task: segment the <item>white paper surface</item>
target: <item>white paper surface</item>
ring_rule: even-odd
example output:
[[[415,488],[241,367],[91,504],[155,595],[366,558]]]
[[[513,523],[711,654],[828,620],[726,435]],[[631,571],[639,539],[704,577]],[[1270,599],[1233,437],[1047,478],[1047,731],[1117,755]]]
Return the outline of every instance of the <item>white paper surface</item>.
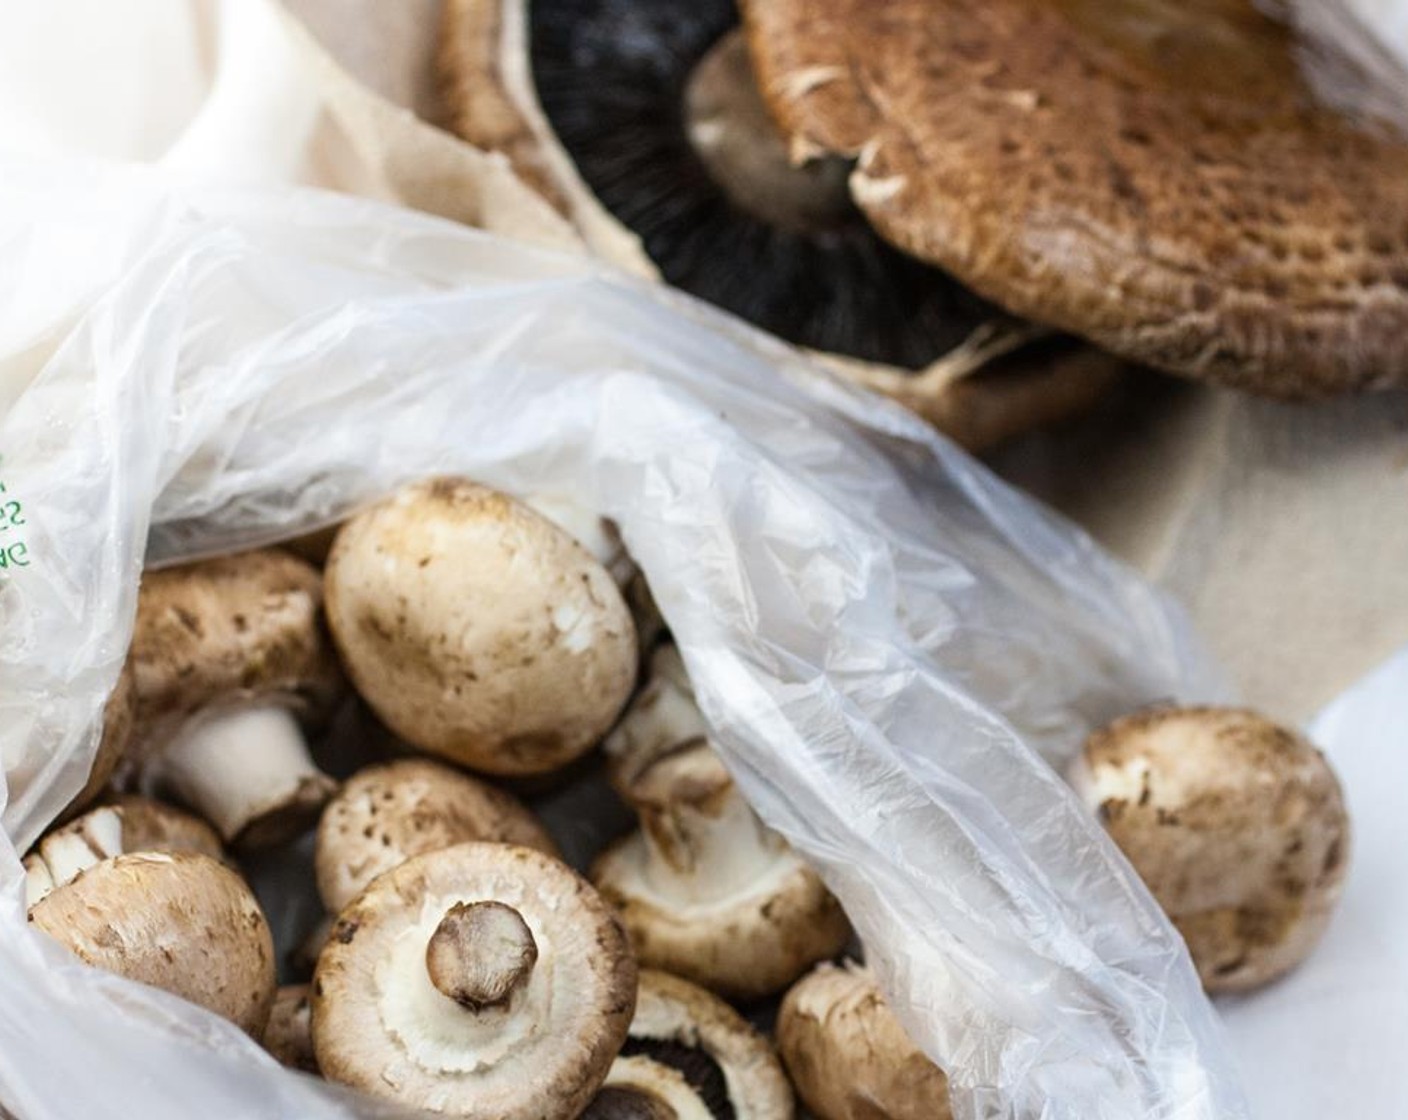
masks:
[[[1408,653],[1408,649],[1331,704],[1313,722],[1307,732],[1326,751],[1344,786],[1354,829],[1349,876],[1342,905],[1316,954],[1298,971],[1264,991],[1218,1002],[1256,1115],[1267,1120],[1398,1120],[1408,1116],[1408,807]]]

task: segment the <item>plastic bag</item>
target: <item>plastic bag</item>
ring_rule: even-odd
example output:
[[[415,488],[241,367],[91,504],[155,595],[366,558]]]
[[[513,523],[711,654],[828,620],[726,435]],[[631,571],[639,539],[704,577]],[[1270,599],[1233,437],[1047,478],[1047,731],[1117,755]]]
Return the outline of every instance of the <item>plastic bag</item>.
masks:
[[[1128,867],[1045,761],[1063,762],[1092,723],[1157,697],[1216,698],[1220,688],[1169,606],[1085,539],[1000,483],[902,411],[840,385],[787,349],[685,298],[623,279],[583,260],[552,256],[379,204],[311,193],[170,192],[140,170],[0,168],[0,237],[9,271],[0,287],[0,375],[42,371],[0,424],[8,567],[0,572],[0,748],[10,789],[4,828],[22,849],[80,786],[104,700],[125,654],[143,558],[162,563],[262,544],[332,521],[409,478],[459,472],[506,489],[564,492],[616,519],[676,635],[725,758],[761,816],[816,863],[853,918],[904,1023],[950,1073],[958,1116],[1061,1120],[1234,1120],[1245,1113],[1214,1019],[1178,939]],[[187,1117],[195,1100],[206,1115],[258,1118],[372,1115],[374,1107],[280,1070],[235,1028],[167,996],[85,968],[25,927],[17,856],[1,844],[0,869],[0,1097],[27,1120]]]

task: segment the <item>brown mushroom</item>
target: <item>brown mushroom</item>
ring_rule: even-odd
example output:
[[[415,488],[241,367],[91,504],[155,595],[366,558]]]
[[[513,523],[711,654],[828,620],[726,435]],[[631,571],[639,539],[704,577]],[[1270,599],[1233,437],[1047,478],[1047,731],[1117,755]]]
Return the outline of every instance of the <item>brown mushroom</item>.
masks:
[[[319,1065],[326,1077],[415,1108],[453,1116],[494,1117],[503,1120],[572,1120],[598,1090],[625,1037],[635,1005],[636,969],[625,935],[594,889],[563,864],[529,848],[471,842],[417,856],[378,878],[344,910],[318,964],[313,985],[312,1036]]]
[[[790,1120],[795,1111],[792,1090],[776,1054],[765,1038],[726,1003],[694,984],[660,971],[641,971],[636,1009],[627,1039],[606,1080],[605,1086],[585,1115],[604,1120],[629,1116],[674,1116],[684,1120]]]
[[[321,579],[314,568],[286,553],[269,549],[151,573],[144,576],[131,655],[135,667],[140,735],[145,737],[143,785],[167,793],[209,819],[226,842],[243,847],[271,847],[302,831],[314,818],[337,785],[313,765],[299,720],[315,724],[328,716],[341,691],[341,675],[320,621]]]
[[[521,845],[556,856],[556,846],[532,813],[514,797],[486,783],[428,760],[408,759],[365,768],[347,782],[325,810],[318,827],[315,858],[319,892],[327,909],[336,914],[378,876],[414,856],[471,841],[487,841]]]
[[[1318,101],[1302,69],[1295,36],[1249,0],[1210,0],[1194,5],[1148,0],[1069,0],[1041,5],[1019,0],[765,0],[743,0],[752,56],[773,113],[799,148],[857,158],[851,194],[881,234],[908,253],[939,266],[1012,313],[1089,338],[1112,351],[1168,370],[1287,398],[1408,382],[1408,142]]]
[[[633,12],[541,0],[452,0],[445,7],[440,57],[454,128],[471,143],[507,154],[519,172],[571,219],[594,252],[635,272],[668,281],[825,357],[842,375],[901,400],[969,447],[984,447],[1037,424],[1063,419],[1087,408],[1115,382],[1122,363],[1108,355],[1011,319],[941,273],[895,251],[874,234],[848,193],[849,163],[789,144],[772,123],[756,85],[732,0],[675,0]]]
[[[128,854],[93,864],[65,884],[50,891],[29,910],[29,921],[89,964],[165,990],[227,1018],[258,1039],[263,1031],[275,992],[274,958],[270,929],[252,894],[238,875],[210,857],[190,852]]]
[[[275,995],[268,1021],[262,1036],[263,1047],[281,1064],[292,1069],[314,1074],[319,1072],[311,1036],[311,1011],[310,986],[306,984],[281,986]]]
[[[77,874],[103,860],[140,852],[195,852],[223,862],[226,857],[219,838],[211,828],[196,817],[147,798],[129,795],[96,809],[44,835],[25,859],[29,906],[54,889],[71,881]]]
[[[636,634],[630,613],[612,576],[571,536],[521,502],[467,480],[443,478],[414,485],[349,521],[340,533],[326,568],[328,614],[334,636],[355,686],[383,721],[409,744],[470,768],[501,775],[541,774],[563,767],[595,745],[612,725],[633,690],[637,668]]]
[[[1350,837],[1349,820],[1339,783],[1324,757],[1305,738],[1250,711],[1215,708],[1160,708],[1120,719],[1088,739],[1072,780],[1183,935],[1206,988],[1212,991],[1238,991],[1264,984],[1300,964],[1319,941],[1337,905],[1347,870]]]
[[[731,998],[752,999],[781,990],[812,964],[839,953],[850,935],[846,916],[819,878],[783,840],[760,823],[706,740],[694,739],[672,749],[638,772],[623,791],[641,818],[641,828],[607,850],[594,864],[591,877],[604,897],[619,909],[641,963],[679,975]]]
[[[948,1120],[952,1116],[947,1081],[943,1072],[908,1038],[868,970],[851,962],[841,967],[823,964],[791,987],[780,1008],[776,1030],[781,1057],[803,1103],[820,1120]]]

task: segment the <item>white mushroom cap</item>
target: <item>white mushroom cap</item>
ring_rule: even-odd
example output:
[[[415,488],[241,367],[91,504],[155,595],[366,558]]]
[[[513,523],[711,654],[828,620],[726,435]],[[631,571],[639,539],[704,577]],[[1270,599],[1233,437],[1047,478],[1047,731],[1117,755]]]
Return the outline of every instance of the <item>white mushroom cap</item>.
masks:
[[[731,1007],[701,987],[657,970],[641,971],[636,1010],[628,1038],[607,1079],[606,1086],[656,1098],[679,1118],[696,1115],[717,1120],[790,1120],[795,1111],[792,1090],[777,1056],[765,1038]],[[594,1101],[594,1111],[606,1116],[622,1114],[622,1101]],[[649,1110],[636,1103],[635,1111]]]
[[[407,759],[365,768],[348,781],[324,811],[317,831],[316,868],[319,892],[327,909],[336,914],[375,878],[411,857],[469,841],[486,841],[520,845],[557,856],[556,846],[532,813],[513,796],[477,779],[425,759]]]
[[[624,932],[592,887],[561,863],[532,849],[496,844],[470,843],[417,856],[378,878],[344,910],[318,964],[313,986],[313,1041],[324,1076],[415,1108],[453,1116],[493,1117],[497,1120],[572,1120],[599,1088],[624,1039],[635,1007],[636,969]]]
[[[148,757],[142,783],[149,791],[170,791],[215,825],[226,842],[245,847],[275,846],[308,826],[337,785],[314,766],[296,716],[316,723],[326,717],[341,694],[342,677],[321,621],[322,578],[312,566],[280,550],[263,550],[146,574],[140,594],[131,656],[136,672],[139,733]]]
[[[764,996],[785,987],[809,966],[840,951],[850,935],[846,916],[816,875],[783,840],[760,823],[705,740],[697,739],[664,755],[640,772],[624,792],[641,817],[641,829],[609,848],[592,868],[592,878],[605,898],[619,909],[641,963],[687,978],[738,1000]]]
[[[277,991],[262,1039],[263,1047],[281,1064],[293,1069],[316,1074],[318,1069],[311,1038],[311,1013],[310,984],[281,986]]]
[[[951,1110],[946,1076],[906,1035],[868,970],[852,963],[841,968],[825,963],[807,975],[788,992],[779,1011],[776,1030],[779,1049],[793,1083],[808,1110],[821,1120],[950,1120]]]
[[[1243,990],[1267,982],[1301,962],[1318,942],[1339,900],[1348,864],[1349,822],[1339,783],[1323,756],[1303,737],[1246,710],[1211,708],[1163,708],[1126,717],[1089,737],[1074,782],[1184,937],[1206,988],[1213,991]]]
[[[263,1031],[275,992],[274,954],[270,929],[250,890],[239,876],[217,861],[200,854],[181,852],[123,855],[93,865],[65,885],[53,890],[30,909],[29,921],[90,964],[173,993],[231,1020],[257,1039]]]
[[[348,522],[339,536],[326,568],[329,621],[350,676],[379,717],[407,743],[465,766],[495,774],[541,774],[562,767],[595,746],[614,722],[634,688],[637,665],[636,635],[630,613],[609,573],[576,541],[545,518],[507,496],[462,479],[438,479],[412,486]]]

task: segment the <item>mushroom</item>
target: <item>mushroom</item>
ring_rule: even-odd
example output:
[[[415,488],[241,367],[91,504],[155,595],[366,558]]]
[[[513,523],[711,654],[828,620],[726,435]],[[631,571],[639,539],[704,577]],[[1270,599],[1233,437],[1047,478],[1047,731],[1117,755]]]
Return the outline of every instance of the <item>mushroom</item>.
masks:
[[[581,503],[566,494],[541,492],[524,495],[521,501],[566,532],[602,564],[624,591],[631,582],[637,570],[622,541],[614,523],[585,508]]]
[[[531,849],[493,843],[467,843],[414,857],[376,879],[342,912],[331,940],[320,956],[312,992],[312,1036],[319,1066],[327,1078],[436,1114],[519,1120],[572,1120],[601,1085],[627,1034],[634,1008],[637,974],[626,937],[615,918],[590,885],[557,860]]]
[[[316,1075],[319,1071],[312,1044],[310,986],[306,984],[280,986],[276,993],[262,1039],[265,1050],[284,1066]]]
[[[674,1116],[682,1120],[788,1120],[794,1115],[793,1093],[777,1057],[765,1038],[728,1005],[700,987],[661,971],[641,970],[636,1007],[628,1037],[607,1078],[605,1086],[584,1115],[602,1120],[632,1116]]]
[[[208,819],[226,842],[243,848],[274,847],[310,825],[337,784],[314,766],[299,722],[326,719],[341,693],[341,674],[320,622],[321,580],[315,569],[287,553],[264,550],[147,574],[143,581],[131,656],[135,666],[139,724],[147,739],[143,786],[170,794]]]
[[[1088,738],[1072,780],[1185,939],[1205,987],[1212,992],[1245,990],[1265,983],[1299,965],[1318,943],[1338,902],[1347,870],[1350,826],[1340,786],[1325,758],[1303,737],[1248,710],[1207,708],[1157,708],[1120,719]]]
[[[170,992],[227,1018],[258,1039],[264,1028],[275,992],[273,945],[269,927],[252,894],[239,876],[209,856],[190,852],[153,853],[146,852],[93,862],[68,882],[50,891],[29,909],[29,921],[87,963]]]
[[[319,893],[329,912],[338,913],[376,877],[414,856],[470,841],[489,841],[520,845],[556,856],[556,846],[532,813],[514,797],[483,782],[428,760],[408,759],[365,768],[347,782],[323,813],[317,832],[315,863]]]
[[[81,871],[104,859],[140,852],[195,852],[223,861],[225,857],[219,838],[202,820],[144,797],[124,796],[44,835],[24,861],[29,906],[57,887],[68,883]]]
[[[853,962],[841,967],[823,963],[792,987],[782,1002],[776,1028],[778,1046],[791,1080],[806,1108],[820,1120],[950,1120],[951,1110],[947,1080],[944,1074],[909,1038],[887,1004],[871,972]]]
[[[773,123],[757,87],[732,0],[674,0],[634,9],[538,0],[453,0],[445,6],[440,56],[454,128],[471,143],[506,154],[518,171],[574,222],[592,250],[617,264],[691,292],[824,357],[844,376],[902,400],[971,448],[989,445],[1028,427],[1071,416],[1092,404],[1118,377],[1119,361],[1049,331],[1015,321],[944,274],[881,240],[850,196],[851,162],[790,144]],[[831,39],[848,40],[839,23],[825,32]]]
[[[678,648],[670,642],[658,647],[651,656],[649,682],[632,701],[625,715],[604,743],[613,780],[624,793],[643,769],[673,747],[708,734],[708,726],[699,710]]]
[[[410,745],[470,768],[500,775],[534,775],[560,769],[595,745],[615,721],[634,687],[637,668],[636,635],[631,615],[613,578],[580,544],[546,518],[508,496],[464,479],[441,478],[414,485],[349,521],[339,535],[326,569],[328,614],[335,639],[354,684],[385,724]]]
[[[751,51],[769,107],[796,148],[859,158],[850,193],[877,231],[903,251],[943,269],[1013,314],[1081,335],[1118,354],[1168,370],[1277,396],[1302,397],[1408,382],[1408,143],[1398,134],[1317,100],[1304,71],[1298,38],[1250,0],[1206,0],[1195,5],[1139,0],[1034,4],[1021,0],[742,0]],[[1355,73],[1348,58],[1338,60],[1341,78]]]
[[[591,876],[604,897],[619,909],[641,964],[680,975],[728,997],[747,1000],[781,990],[809,966],[840,951],[850,935],[846,916],[817,876],[780,837],[762,825],[705,739],[697,737],[664,753],[629,779],[622,791],[640,817],[642,827],[608,849],[593,865]]]
[[[130,661],[125,663],[105,707],[101,739],[86,783],[65,809],[61,820],[81,812],[96,800],[125,756],[132,737],[136,721],[136,695],[133,668]]]

